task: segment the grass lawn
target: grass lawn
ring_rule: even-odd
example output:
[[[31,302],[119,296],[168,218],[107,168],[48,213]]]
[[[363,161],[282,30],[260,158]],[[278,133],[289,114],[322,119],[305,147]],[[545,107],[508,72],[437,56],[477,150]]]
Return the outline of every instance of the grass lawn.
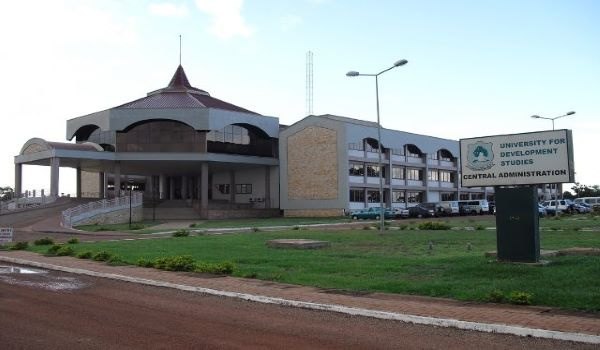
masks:
[[[331,232],[290,230],[281,232],[268,232],[131,241],[91,243],[72,245],[78,251],[93,251],[106,250],[119,255],[125,263],[134,264],[141,258],[147,259],[188,254],[198,261],[213,263],[231,261],[237,265],[233,275],[316,287],[363,291],[376,291],[446,297],[464,300],[487,300],[492,290],[498,290],[507,295],[512,291],[527,292],[533,294],[533,304],[587,310],[600,311],[600,257],[593,256],[547,258],[552,262],[549,266],[539,267],[496,263],[483,256],[484,251],[495,250],[495,230],[467,231],[433,231],[397,230],[381,235],[371,230],[350,230]],[[560,228],[541,232],[541,249],[556,249],[572,247],[600,247],[600,232],[582,232],[581,227],[599,227],[600,223],[597,218],[590,217],[582,220],[543,219],[540,226]],[[295,250],[266,248],[265,241],[277,238],[305,238],[326,240],[332,243],[331,248],[319,250]],[[404,223],[412,226],[421,221],[404,220]],[[44,252],[48,247],[31,247],[35,251]],[[429,241],[433,242],[433,250],[429,250]],[[469,243],[472,249],[466,250]]]
[[[293,218],[282,218],[247,219],[221,220],[213,220],[197,221],[191,229],[223,228],[250,227],[283,226],[290,226],[311,224],[342,223],[351,222],[352,220],[346,217],[336,217],[314,218],[309,217]],[[152,233],[160,231],[168,231],[169,229],[158,230],[151,227],[163,223],[159,221],[156,222],[148,221],[137,223],[145,226],[137,230],[129,230],[128,224],[85,225],[75,227],[76,229],[93,232],[104,231],[118,231],[138,233]]]

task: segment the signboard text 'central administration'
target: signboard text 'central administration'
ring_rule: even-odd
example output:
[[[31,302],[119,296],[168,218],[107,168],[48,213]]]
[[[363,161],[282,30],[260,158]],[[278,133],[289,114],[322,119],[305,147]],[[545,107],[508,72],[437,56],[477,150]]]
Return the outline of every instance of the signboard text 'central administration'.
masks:
[[[571,130],[557,130],[530,133],[490,136],[460,140],[461,182],[463,187],[537,184],[574,182],[573,151]]]

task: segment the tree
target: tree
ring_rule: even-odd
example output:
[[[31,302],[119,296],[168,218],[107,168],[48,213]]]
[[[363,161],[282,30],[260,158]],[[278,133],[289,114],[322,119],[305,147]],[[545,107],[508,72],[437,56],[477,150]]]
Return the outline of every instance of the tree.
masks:
[[[600,196],[600,187],[599,185],[595,185],[591,186],[585,185],[579,183],[575,183],[575,185],[571,188],[576,195],[576,197],[596,197]]]
[[[569,200],[575,199],[575,196],[569,191],[564,191],[563,196],[562,198],[567,199],[571,199]]]
[[[14,195],[14,191],[12,187],[8,186],[4,187],[0,187],[0,200],[8,200],[12,199]]]

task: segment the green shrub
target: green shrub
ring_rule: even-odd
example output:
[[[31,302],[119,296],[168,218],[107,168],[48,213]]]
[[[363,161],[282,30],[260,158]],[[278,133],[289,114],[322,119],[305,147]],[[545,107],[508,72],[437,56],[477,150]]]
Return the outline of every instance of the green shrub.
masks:
[[[408,227],[409,226],[405,224],[401,224],[400,226],[399,224],[399,229],[402,230],[406,230]]]
[[[296,230],[300,230],[300,226],[295,226],[291,229]]]
[[[73,248],[69,246],[63,245],[56,251],[56,255],[59,256],[70,256],[74,254],[75,252]]]
[[[19,241],[21,242],[16,242],[10,246],[9,247],[8,249],[13,250],[24,250],[28,248],[28,242],[24,241]]]
[[[108,261],[111,257],[113,254],[107,251],[103,250],[103,251],[96,252],[92,257],[93,260],[96,261]]]
[[[141,258],[137,260],[136,265],[141,267],[152,268],[154,267],[154,263],[153,261],[142,258]]]
[[[78,238],[72,238],[68,240],[67,243],[70,244],[78,244],[79,242]]]
[[[254,227],[250,230],[252,230],[252,232],[260,232],[260,229],[258,227]]]
[[[54,243],[53,239],[48,237],[44,237],[40,239],[34,241],[34,245],[38,246],[43,245],[50,245]]]
[[[487,297],[487,301],[495,303],[501,303],[505,301],[506,297],[502,291],[500,290],[495,289],[490,292]]]
[[[90,251],[84,251],[76,254],[75,257],[81,259],[90,259],[92,257],[93,253]]]
[[[524,292],[514,291],[510,293],[508,297],[508,301],[512,304],[523,305],[530,305],[533,301],[533,294],[526,292]]]
[[[369,225],[365,225],[364,227],[363,225],[363,230],[371,230],[371,226]]]
[[[188,255],[182,256],[177,256],[162,258],[157,258],[153,264],[155,268],[170,271],[192,271],[196,268],[194,259]]]
[[[176,231],[171,235],[174,237],[185,237],[189,236],[189,231],[186,229],[180,229]]]
[[[475,230],[484,230],[485,228],[483,225],[479,224],[475,226]]]
[[[222,274],[229,275],[233,273],[235,266],[232,262],[223,262],[218,264],[206,263],[200,263],[195,267],[194,272],[203,273],[218,274]]]
[[[424,222],[418,225],[419,230],[447,230],[451,229],[451,226],[446,224],[442,222]]]
[[[129,230],[140,230],[145,228],[146,226],[144,224],[138,223],[134,223],[129,226]]]
[[[121,264],[123,263],[121,258],[119,255],[113,254],[105,261],[109,264],[114,265]]]
[[[47,254],[54,255],[56,255],[58,251],[62,248],[62,245],[60,244],[54,244],[47,250]]]
[[[197,223],[193,223],[189,225],[189,228],[194,228],[198,227],[198,224]]]

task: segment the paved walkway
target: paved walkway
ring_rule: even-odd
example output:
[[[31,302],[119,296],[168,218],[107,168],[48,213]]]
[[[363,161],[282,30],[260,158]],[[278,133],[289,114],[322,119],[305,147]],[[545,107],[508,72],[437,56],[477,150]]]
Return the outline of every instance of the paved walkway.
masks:
[[[187,290],[203,291],[203,289],[226,292],[225,296],[241,297],[243,299],[267,302],[273,302],[271,298],[284,299],[283,305],[307,307],[311,305],[329,305],[320,309],[336,311],[340,308],[347,310],[369,310],[378,315],[390,315],[395,314],[410,315],[409,318],[380,317],[410,321],[419,317],[472,322],[483,324],[501,325],[531,329],[564,332],[570,334],[576,333],[583,336],[589,342],[600,344],[600,314],[568,311],[547,307],[532,307],[457,301],[448,299],[380,293],[372,293],[360,295],[334,290],[328,290],[249,279],[229,277],[219,277],[189,273],[178,273],[131,266],[111,266],[101,263],[69,257],[48,257],[27,251],[1,251],[0,260],[22,259],[35,264],[50,264],[70,269],[80,269],[102,274],[106,277],[122,279],[143,283],[149,280],[172,286],[182,286]],[[433,324],[455,326],[456,322],[434,322]],[[552,335],[544,336],[538,332],[538,336],[561,338]],[[238,293],[255,296],[250,298],[242,296]],[[469,328],[496,331],[483,327],[479,328]],[[531,334],[525,331],[520,334]]]

